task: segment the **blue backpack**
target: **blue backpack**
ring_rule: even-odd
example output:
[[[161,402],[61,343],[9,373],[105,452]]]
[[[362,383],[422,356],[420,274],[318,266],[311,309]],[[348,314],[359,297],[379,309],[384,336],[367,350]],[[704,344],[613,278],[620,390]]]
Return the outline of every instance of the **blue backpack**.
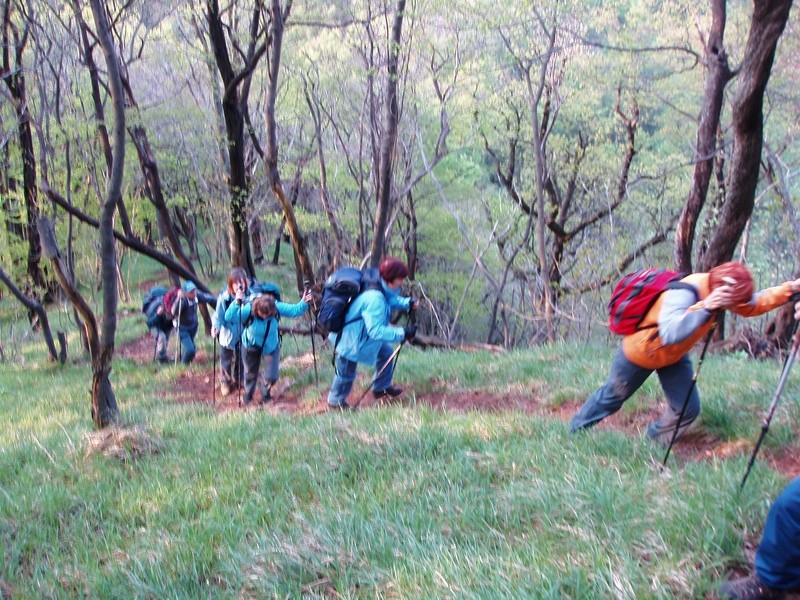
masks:
[[[149,319],[155,315],[157,307],[162,303],[167,292],[166,288],[162,286],[156,286],[149,290],[143,299],[142,304],[142,311],[147,317]]]

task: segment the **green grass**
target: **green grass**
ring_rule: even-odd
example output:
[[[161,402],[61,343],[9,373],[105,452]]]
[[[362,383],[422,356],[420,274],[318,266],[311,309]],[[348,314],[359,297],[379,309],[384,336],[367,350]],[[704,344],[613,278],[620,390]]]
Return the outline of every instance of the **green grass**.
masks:
[[[287,416],[260,411],[217,413],[203,404],[175,404],[160,394],[184,367],[160,369],[118,359],[111,375],[125,424],[140,423],[163,442],[163,451],[129,463],[87,452],[86,435],[91,433],[88,365],[76,357],[66,366],[43,364],[40,343],[24,347],[25,361],[5,364],[0,378],[0,542],[0,577],[19,598],[263,598],[282,597],[405,598],[703,598],[733,566],[745,565],[744,541],[756,542],[769,504],[786,481],[759,460],[743,493],[736,492],[747,458],[684,463],[673,457],[667,470],[659,469],[664,450],[641,438],[600,429],[569,437],[561,420],[515,413],[442,414],[412,401],[444,380],[451,389],[533,390],[551,405],[581,401],[603,382],[614,348],[571,344],[500,354],[402,350],[396,380],[409,388],[410,405],[341,415]],[[698,380],[704,410],[699,425],[724,439],[754,439],[777,382],[780,364],[710,355]],[[772,449],[796,444],[797,386],[791,377],[766,442]],[[307,403],[323,398],[332,375],[328,350],[319,356],[320,382],[315,384],[312,369],[285,370]],[[651,379],[631,406],[649,406],[662,399],[656,378]],[[120,320],[119,344],[145,332],[137,319]],[[284,356],[308,349],[308,339],[284,339]],[[210,340],[200,337],[200,347],[210,351]]]

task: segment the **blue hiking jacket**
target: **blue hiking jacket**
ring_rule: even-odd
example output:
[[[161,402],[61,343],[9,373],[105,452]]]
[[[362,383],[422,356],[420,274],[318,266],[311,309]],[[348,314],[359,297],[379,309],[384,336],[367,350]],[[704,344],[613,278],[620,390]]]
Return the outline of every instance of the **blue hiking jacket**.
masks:
[[[263,347],[262,355],[270,355],[279,344],[279,324],[277,318],[261,319],[255,317],[248,323],[252,313],[252,306],[250,302],[240,305],[233,301],[226,312],[226,317],[229,321],[234,320],[238,323],[240,316],[242,324],[246,324],[241,336],[242,345],[246,348]],[[276,307],[279,315],[291,318],[302,316],[308,309],[308,304],[302,300],[296,304],[292,304],[276,301]]]
[[[237,314],[236,318],[232,320],[227,318],[226,314],[231,305],[235,304],[235,295],[230,293],[226,288],[218,296],[213,322],[215,327],[219,330],[218,338],[220,345],[226,348],[233,350],[240,342],[244,327],[243,326],[245,319],[243,315],[241,325]],[[248,293],[245,303],[249,303],[252,299],[252,295]]]
[[[382,289],[367,290],[356,297],[349,308],[345,320],[348,324],[342,329],[340,341],[336,345],[337,334],[331,332],[329,339],[336,347],[337,354],[350,361],[374,365],[381,345],[385,342],[402,342],[405,336],[403,327],[389,325],[392,309],[399,309],[408,311],[412,298],[400,296],[386,285],[385,281],[381,280]]]

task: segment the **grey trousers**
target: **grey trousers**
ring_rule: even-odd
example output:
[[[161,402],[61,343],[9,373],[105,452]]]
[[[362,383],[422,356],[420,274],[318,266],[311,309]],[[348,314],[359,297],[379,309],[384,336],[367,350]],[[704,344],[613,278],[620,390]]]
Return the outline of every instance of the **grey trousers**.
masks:
[[[163,363],[167,362],[167,351],[169,335],[168,333],[157,327],[152,327],[149,329],[154,340],[154,360]]]
[[[647,437],[667,446],[671,442],[681,409],[686,401],[689,388],[693,387],[680,425],[679,438],[699,414],[701,408],[697,388],[692,386],[693,372],[691,360],[685,355],[675,363],[656,370],[668,404],[667,408],[661,417],[648,426]],[[634,394],[651,374],[652,370],[637,366],[628,360],[620,347],[612,363],[607,382],[591,396],[574,416],[570,425],[570,432],[574,432],[594,425],[606,417],[618,411],[626,400]]]
[[[248,348],[244,348],[242,352],[243,356],[245,389],[244,402],[248,403],[252,400],[258,380],[258,374],[263,362],[263,372],[262,379],[259,386],[264,404],[270,400],[270,392],[272,385],[278,380],[280,351],[280,344],[278,344],[273,352],[262,357],[260,347]]]

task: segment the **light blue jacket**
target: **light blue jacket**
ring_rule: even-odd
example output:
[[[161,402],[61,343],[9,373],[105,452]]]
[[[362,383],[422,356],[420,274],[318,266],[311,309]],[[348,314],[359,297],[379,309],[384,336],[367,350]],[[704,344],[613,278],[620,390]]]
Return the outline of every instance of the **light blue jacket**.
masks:
[[[402,342],[405,336],[403,327],[389,325],[392,309],[410,310],[411,298],[399,296],[396,292],[389,289],[385,282],[381,280],[382,290],[367,290],[356,297],[349,308],[345,320],[347,324],[342,330],[336,350],[338,355],[350,361],[373,365],[383,342]],[[336,344],[337,334],[331,333],[329,337],[331,344]]]
[[[214,326],[219,330],[219,343],[226,348],[233,350],[239,342],[244,328],[240,324],[238,317],[238,313],[234,320],[227,319],[226,314],[229,307],[235,303],[235,295],[230,293],[226,288],[218,296],[213,322]],[[252,296],[248,295],[244,302],[250,302]],[[244,316],[241,323],[244,324]]]
[[[279,341],[279,323],[277,318],[260,319],[253,316],[252,320],[244,329],[241,335],[242,344],[246,348],[263,347],[262,355],[269,355],[277,348]],[[235,320],[238,324],[240,317],[243,324],[247,322],[252,313],[252,305],[249,301],[241,305],[235,302],[231,303],[226,312],[226,319],[230,321]],[[308,309],[308,304],[302,300],[296,304],[292,304],[276,301],[276,308],[279,315],[292,318],[302,316]]]

